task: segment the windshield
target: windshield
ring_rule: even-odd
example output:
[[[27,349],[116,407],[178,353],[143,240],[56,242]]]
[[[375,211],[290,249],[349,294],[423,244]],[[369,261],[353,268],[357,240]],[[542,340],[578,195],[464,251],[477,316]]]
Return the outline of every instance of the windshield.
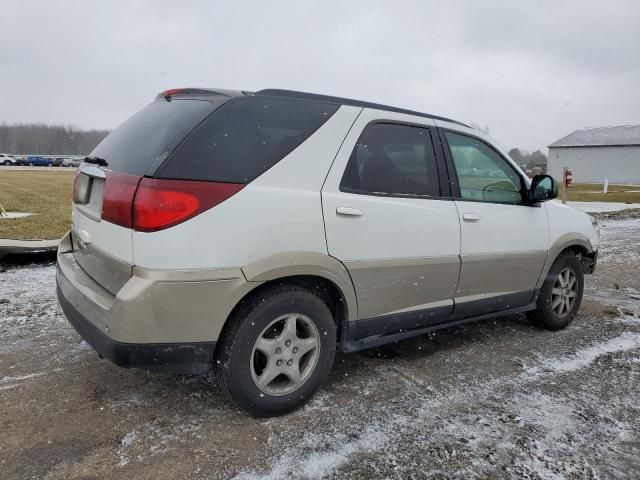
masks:
[[[151,168],[159,165],[189,132],[209,114],[229,98],[220,96],[210,100],[200,100],[184,99],[169,101],[158,101],[151,103],[124,122],[104,139],[91,153],[89,157],[105,160],[100,163],[110,170],[135,175],[143,175]]]

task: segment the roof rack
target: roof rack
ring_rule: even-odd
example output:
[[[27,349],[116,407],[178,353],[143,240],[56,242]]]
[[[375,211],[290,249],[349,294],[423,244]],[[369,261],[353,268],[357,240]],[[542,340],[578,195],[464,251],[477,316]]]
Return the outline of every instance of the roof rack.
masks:
[[[318,94],[280,89],[264,89],[254,93],[257,95],[274,96],[296,98],[314,100],[340,104],[345,105],[376,109],[417,116],[438,120],[442,120],[471,128],[470,126],[462,122],[443,117],[405,109],[364,101],[346,98]]]

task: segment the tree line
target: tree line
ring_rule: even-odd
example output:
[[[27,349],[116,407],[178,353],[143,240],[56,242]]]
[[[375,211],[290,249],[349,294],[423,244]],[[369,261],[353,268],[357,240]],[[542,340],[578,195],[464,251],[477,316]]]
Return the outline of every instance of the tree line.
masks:
[[[508,153],[513,160],[520,165],[524,166],[528,169],[538,166],[547,164],[547,156],[539,150],[529,153],[528,151],[517,148],[512,148]]]
[[[530,153],[526,150],[517,148],[513,148],[508,151],[511,158],[518,164],[522,166],[526,169],[530,169],[538,166],[547,165],[547,156],[539,150]],[[490,129],[488,125],[483,126],[475,122],[471,122],[471,127],[486,135],[490,135]]]
[[[10,125],[3,122],[0,126],[0,152],[10,154],[60,155],[86,155],[108,134],[109,130],[81,130],[71,126],[36,124],[16,124]]]

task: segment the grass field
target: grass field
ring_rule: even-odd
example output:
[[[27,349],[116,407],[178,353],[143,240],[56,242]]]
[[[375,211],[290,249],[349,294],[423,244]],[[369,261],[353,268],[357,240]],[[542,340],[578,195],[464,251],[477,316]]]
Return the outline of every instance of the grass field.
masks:
[[[48,171],[3,171],[0,166],[0,202],[6,211],[21,212],[31,212],[37,214],[30,217],[0,220],[0,238],[19,239],[52,239],[59,238],[69,229],[71,213],[71,199],[74,170]]]
[[[3,171],[0,167],[0,202],[7,211],[36,213],[36,215],[20,219],[0,220],[0,238],[21,239],[49,239],[60,238],[69,228],[70,223],[72,186],[74,171],[67,170],[53,171],[43,169],[43,171]],[[602,194],[602,184],[576,184],[567,191],[567,200],[572,201],[589,201],[635,203],[640,203],[640,186],[610,185],[608,194]]]
[[[632,203],[640,203],[640,186],[636,185],[632,186],[626,185],[609,185],[607,194],[603,194],[603,184],[575,184],[567,190],[567,201],[590,201],[609,202]]]

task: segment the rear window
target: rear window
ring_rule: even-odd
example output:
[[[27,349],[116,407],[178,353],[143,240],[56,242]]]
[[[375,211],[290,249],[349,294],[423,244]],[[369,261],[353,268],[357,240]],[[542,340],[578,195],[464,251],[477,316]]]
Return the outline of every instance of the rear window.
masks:
[[[189,135],[186,141],[181,144],[165,165],[160,168],[156,176],[162,178],[204,180],[233,183],[248,183],[266,171],[291,152],[328,120],[338,110],[338,105],[298,99],[252,96],[233,99],[218,110]]]
[[[216,108],[229,99],[228,97],[220,97],[213,100],[187,100],[157,101],[148,105],[127,120],[112,132],[91,152],[90,157],[99,157],[107,162],[106,168],[119,172],[135,175],[144,175],[147,170],[160,164],[192,129]]]

